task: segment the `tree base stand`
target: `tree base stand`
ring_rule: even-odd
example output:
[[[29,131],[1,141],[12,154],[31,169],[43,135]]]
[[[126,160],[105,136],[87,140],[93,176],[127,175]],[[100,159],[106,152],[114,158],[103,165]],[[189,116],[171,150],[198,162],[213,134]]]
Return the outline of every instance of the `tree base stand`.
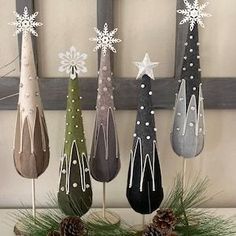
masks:
[[[105,220],[108,223],[114,225],[119,225],[121,220],[119,215],[113,212],[109,211],[106,210],[105,212],[101,211],[97,211],[92,213],[87,217],[88,221],[93,221],[93,220],[95,221],[99,219]]]
[[[29,234],[25,232],[24,231],[22,228],[22,226],[20,222],[16,223],[16,225],[14,227],[14,232],[16,236],[29,236]]]

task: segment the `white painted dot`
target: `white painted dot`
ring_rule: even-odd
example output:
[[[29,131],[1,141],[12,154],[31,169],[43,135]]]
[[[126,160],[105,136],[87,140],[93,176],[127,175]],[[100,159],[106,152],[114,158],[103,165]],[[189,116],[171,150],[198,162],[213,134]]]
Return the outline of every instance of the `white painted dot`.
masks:
[[[153,110],[149,113],[154,114],[155,112]]]
[[[111,95],[111,99],[113,99],[113,95]]]
[[[80,126],[76,125],[74,126],[77,128]]]
[[[71,110],[69,107],[68,111],[70,112]]]
[[[141,122],[139,121],[137,121],[137,125],[140,125]]]
[[[193,105],[191,108],[192,111],[195,111],[195,107]]]
[[[145,88],[145,84],[141,84],[141,88]]]
[[[154,128],[155,133],[157,130],[157,128]]]
[[[70,123],[66,123],[66,126],[70,125],[68,124]]]
[[[89,169],[87,168],[85,168],[85,172],[89,172]]]
[[[177,81],[180,83],[183,81],[179,80]]]
[[[61,191],[64,192],[65,188],[63,187],[61,187]]]
[[[198,54],[197,59],[200,59],[200,55],[199,56]]]
[[[70,135],[71,133],[69,130],[68,134]]]
[[[145,138],[149,140],[149,139],[152,137],[148,136]]]
[[[190,76],[190,79],[194,79],[194,76]]]
[[[188,51],[192,52],[195,50],[191,49]]]
[[[98,70],[97,74],[99,75],[100,72]]]
[[[186,71],[186,69],[187,68],[183,67],[183,71]]]
[[[203,117],[203,114],[200,114],[200,117]]]
[[[74,92],[74,89],[72,87],[71,91]]]
[[[193,39],[193,37],[194,36],[190,35],[190,39]]]
[[[84,97],[80,96],[80,100],[81,99]]]
[[[144,108],[144,106],[141,106],[140,109],[143,110]]]
[[[186,57],[185,55],[184,60],[187,60],[187,56]]]
[[[175,129],[178,131],[180,131],[180,128],[178,127]]]
[[[76,118],[74,117],[76,116],[72,116],[72,119]]]
[[[181,113],[179,112],[178,111],[177,116],[181,116]]]
[[[77,160],[73,160],[73,164],[76,165],[77,164]]]
[[[193,87],[193,91],[196,91],[196,87]]]
[[[108,90],[107,87],[104,87],[103,90],[105,92]]]
[[[179,101],[183,101],[185,99],[181,97],[180,99],[179,97]]]
[[[90,188],[90,185],[88,184],[86,184],[86,188]]]
[[[201,128],[199,128],[199,132],[202,133],[203,129]]]
[[[194,64],[192,63],[190,63],[190,67],[193,67]]]
[[[197,46],[200,46],[200,42],[197,42]]]
[[[76,102],[74,101],[76,100],[72,99],[72,103]]]
[[[149,122],[146,122],[145,125],[148,126],[149,126]]]
[[[81,142],[84,142],[83,138],[82,140],[81,138]]]
[[[66,97],[69,98],[68,94]]]
[[[65,174],[66,172],[65,168],[64,170],[63,168],[62,173]]]
[[[200,67],[198,70],[200,73],[202,71]]]
[[[189,44],[186,42],[185,45],[186,46]]]
[[[78,112],[81,110],[79,109],[75,110]]]
[[[152,95],[152,91],[149,91],[149,95]]]
[[[107,81],[111,81],[111,78],[109,77],[108,76]]]
[[[189,124],[190,127],[193,127],[194,125],[191,121]]]
[[[133,137],[136,137],[138,135],[135,133],[134,132]]]
[[[73,183],[73,187],[75,188],[79,185],[77,183]]]

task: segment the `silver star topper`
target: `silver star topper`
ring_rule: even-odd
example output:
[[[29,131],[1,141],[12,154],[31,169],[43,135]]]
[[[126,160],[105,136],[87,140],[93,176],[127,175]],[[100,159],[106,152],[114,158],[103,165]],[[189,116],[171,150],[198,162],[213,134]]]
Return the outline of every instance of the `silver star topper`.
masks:
[[[97,37],[96,38],[92,38],[88,39],[91,41],[95,41],[97,44],[95,48],[94,47],[94,51],[96,51],[101,48],[102,51],[104,56],[106,55],[107,49],[111,50],[112,52],[116,53],[116,49],[113,46],[114,43],[118,43],[122,41],[121,40],[117,38],[114,38],[114,36],[118,29],[116,28],[109,32],[108,28],[108,24],[106,22],[104,25],[103,31],[101,31],[95,27],[94,28],[95,32],[97,33]]]
[[[22,31],[24,35],[26,33],[31,33],[35,36],[38,36],[38,34],[35,29],[35,28],[44,25],[40,22],[36,22],[35,20],[36,16],[37,18],[38,12],[33,13],[32,15],[29,15],[27,6],[25,7],[22,15],[14,11],[13,13],[16,17],[16,22],[12,22],[8,24],[15,26],[16,26],[16,33],[15,31],[14,35],[20,34]]]
[[[183,9],[177,10],[177,12],[184,15],[184,19],[179,23],[182,24],[189,22],[190,24],[190,30],[192,31],[194,28],[195,24],[199,24],[200,26],[204,28],[204,24],[202,20],[205,17],[211,17],[211,14],[209,14],[202,11],[209,5],[209,2],[203,3],[205,4],[199,5],[199,4],[198,0],[194,0],[193,4],[189,3],[188,0],[183,0],[186,6],[186,9]]]
[[[144,58],[142,62],[134,62],[134,64],[138,67],[139,71],[137,77],[137,79],[142,77],[145,74],[149,76],[150,78],[154,80],[155,79],[153,71],[153,67],[154,68],[160,63],[158,62],[151,62],[148,53],[146,53]]]

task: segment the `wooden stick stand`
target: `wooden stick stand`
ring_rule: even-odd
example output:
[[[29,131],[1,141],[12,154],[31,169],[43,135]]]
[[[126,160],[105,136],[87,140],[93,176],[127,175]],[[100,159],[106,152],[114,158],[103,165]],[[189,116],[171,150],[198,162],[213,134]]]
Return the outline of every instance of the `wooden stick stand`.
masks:
[[[31,188],[32,192],[32,214],[35,219],[36,217],[36,200],[35,183],[35,179],[32,179],[32,184]],[[31,236],[26,232],[24,232],[24,230],[22,226],[20,220],[19,223],[18,221],[14,227],[14,232],[16,236]]]
[[[104,181],[103,186],[103,195],[102,210],[91,213],[88,217],[89,220],[93,220],[102,219],[108,222],[109,224],[116,225],[120,224],[120,220],[121,222],[119,215],[113,212],[107,210],[106,207],[106,184]]]

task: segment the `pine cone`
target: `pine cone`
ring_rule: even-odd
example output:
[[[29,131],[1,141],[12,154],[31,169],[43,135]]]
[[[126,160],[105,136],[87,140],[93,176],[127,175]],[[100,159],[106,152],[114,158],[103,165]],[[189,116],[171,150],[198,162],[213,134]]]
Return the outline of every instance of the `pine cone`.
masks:
[[[79,217],[67,217],[61,222],[60,226],[61,236],[83,236],[87,235],[87,231],[85,227],[83,222],[82,221]]]
[[[161,231],[164,236],[166,235],[170,235],[174,229],[177,222],[176,218],[173,211],[170,209],[159,209],[153,219],[153,223],[157,229],[158,228]]]
[[[143,236],[163,236],[163,235],[158,228],[156,228],[154,224],[151,224],[147,226],[143,233]]]

